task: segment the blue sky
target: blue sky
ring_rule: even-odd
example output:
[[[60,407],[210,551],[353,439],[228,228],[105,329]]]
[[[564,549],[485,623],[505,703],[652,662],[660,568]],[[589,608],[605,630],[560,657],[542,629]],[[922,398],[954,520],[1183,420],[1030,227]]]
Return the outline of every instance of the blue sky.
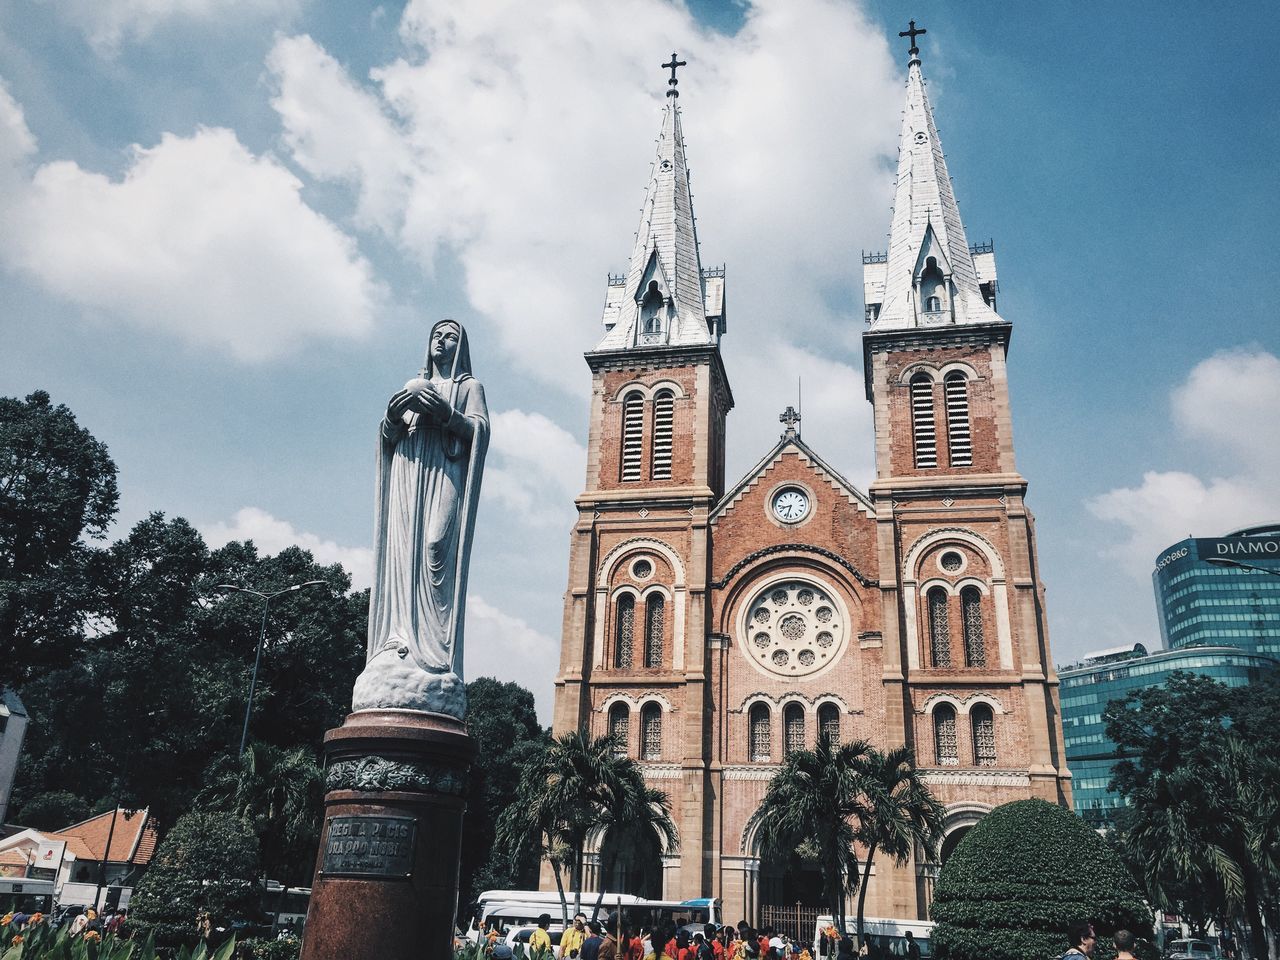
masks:
[[[390,392],[416,370],[433,320],[451,314],[466,323],[496,424],[472,575],[467,671],[526,682],[549,718],[574,495],[582,488],[588,378],[581,354],[597,341],[606,272],[625,269],[663,105],[663,59],[680,50],[682,103],[704,264],[727,263],[729,318],[724,357],[740,404],[730,418],[729,473],[740,475],[775,442],[778,413],[804,377],[805,440],[862,487],[871,479],[870,409],[861,392],[861,251],[885,246],[906,54],[896,35],[910,16],[924,26],[924,70],[970,240],[995,238],[1004,316],[1014,322],[1010,369],[1019,468],[1030,481],[1055,659],[1158,635],[1148,572],[1158,550],[1177,539],[1280,518],[1276,290],[1267,254],[1280,213],[1274,159],[1280,149],[1280,70],[1236,24],[1266,20],[1264,5],[1019,4],[808,0],[675,4],[646,0],[611,3],[323,4],[316,0],[0,1],[0,388],[10,396],[46,388],[107,444],[121,469],[122,527],[155,510],[188,517],[214,542],[251,535],[267,551],[297,541],[367,577],[375,427]]]

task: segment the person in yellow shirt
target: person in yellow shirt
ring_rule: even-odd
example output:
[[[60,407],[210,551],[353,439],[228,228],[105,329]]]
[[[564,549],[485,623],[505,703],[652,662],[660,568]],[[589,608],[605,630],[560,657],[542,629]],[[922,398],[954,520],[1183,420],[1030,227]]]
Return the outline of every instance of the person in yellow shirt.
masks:
[[[561,937],[559,955],[562,960],[570,960],[577,957],[586,938],[586,916],[582,913],[577,913],[574,918],[572,927],[565,931]]]
[[[544,913],[538,917],[538,926],[532,933],[529,940],[529,950],[531,956],[537,956],[539,952],[546,953],[552,952],[552,946],[548,929],[551,919],[549,914]]]

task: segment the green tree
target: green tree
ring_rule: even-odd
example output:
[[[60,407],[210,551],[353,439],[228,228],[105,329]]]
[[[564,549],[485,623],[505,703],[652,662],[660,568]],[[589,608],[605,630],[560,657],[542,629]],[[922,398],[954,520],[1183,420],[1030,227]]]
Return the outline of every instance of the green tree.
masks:
[[[484,890],[502,888],[528,888],[536,885],[539,860],[536,854],[495,848],[497,822],[509,805],[520,802],[519,793],[512,791],[512,782],[522,768],[547,747],[550,735],[538,725],[533,694],[518,684],[481,676],[467,684],[468,731],[480,750],[469,772],[468,804],[463,830],[459,888],[471,902]]]
[[[66,790],[57,790],[36,795],[22,805],[19,815],[15,819],[24,826],[44,830],[58,830],[86,819],[92,814],[89,806],[83,799]]]
[[[871,870],[877,853],[883,853],[900,866],[905,865],[919,847],[927,860],[935,860],[938,843],[943,833],[945,808],[929,791],[914,763],[912,752],[908,748],[900,747],[885,752],[872,748],[867,749],[856,765],[862,799],[856,838],[866,851],[857,904],[857,932],[859,943],[863,942],[866,893]]]
[[[1120,839],[1140,865],[1146,893],[1158,907],[1187,914],[1202,929],[1209,919],[1239,919],[1249,924],[1255,956],[1266,955],[1265,927],[1280,923],[1280,825],[1275,798],[1280,792],[1280,752],[1274,738],[1274,724],[1280,717],[1280,685],[1272,678],[1234,689],[1206,677],[1177,672],[1161,687],[1136,691],[1104,710],[1107,732],[1126,758],[1116,766],[1113,786],[1131,806]]]
[[[76,652],[86,618],[92,613],[93,596],[86,570],[93,553],[82,538],[102,539],[117,507],[116,469],[105,446],[77,423],[71,411],[63,405],[54,406],[47,392],[35,391],[24,400],[0,397],[0,660],[6,664],[6,680],[19,683],[51,667],[69,663]]]
[[[1074,813],[1043,800],[1029,799],[1002,805],[985,816],[963,838],[940,871],[933,898],[933,953],[937,960],[1051,960],[1067,950],[1066,929],[1073,920],[1090,920],[1104,936],[1122,927],[1141,933],[1149,932],[1151,917],[1128,871],[1104,840]]]
[[[252,831],[237,815],[220,812],[190,812],[181,816],[159,846],[149,868],[134,891],[130,904],[130,921],[142,938],[154,932],[157,945],[194,944],[198,937],[197,918],[200,913],[208,913],[215,925],[256,915],[260,895],[257,842]]]
[[[761,856],[773,860],[789,860],[803,844],[815,852],[822,878],[824,895],[840,931],[845,930],[845,900],[859,888],[859,870],[855,844],[858,828],[868,813],[864,795],[863,764],[871,747],[862,739],[836,746],[823,734],[813,750],[795,750],[788,755],[783,766],[771,780],[762,803],[749,820],[748,828],[758,837]]]
[[[599,849],[602,870],[598,893],[591,917],[595,920],[602,907],[607,884],[620,861],[644,864],[658,860],[662,855],[679,851],[679,833],[670,815],[670,797],[663,791],[648,787],[638,766],[629,760],[615,765],[614,775],[606,786],[606,797],[598,813]]]
[[[566,924],[569,915],[568,900],[564,888],[566,870],[574,895],[574,912],[581,909],[582,874],[584,855],[588,840],[597,829],[602,847],[611,844],[621,818],[617,805],[630,796],[638,803],[653,801],[665,810],[666,798],[647,793],[641,796],[634,788],[643,781],[633,760],[617,754],[615,741],[609,736],[594,738],[585,729],[560,735],[528,762],[521,771],[516,793],[520,801],[509,806],[499,820],[496,843],[520,856],[533,855],[547,859],[552,866]]]
[[[288,885],[309,885],[314,870],[324,792],[323,773],[313,748],[303,747],[287,750],[260,742],[252,742],[237,763],[229,756],[212,775],[196,802],[203,809],[231,812],[249,826],[257,838],[263,869],[267,877]]]

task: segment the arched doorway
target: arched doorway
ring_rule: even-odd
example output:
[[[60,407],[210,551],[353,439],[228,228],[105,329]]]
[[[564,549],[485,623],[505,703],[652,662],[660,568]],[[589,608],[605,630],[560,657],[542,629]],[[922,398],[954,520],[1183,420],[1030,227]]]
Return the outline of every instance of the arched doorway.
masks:
[[[947,834],[939,848],[939,860],[940,866],[944,866],[961,840],[973,828],[970,826],[964,826],[958,828]]]
[[[769,857],[760,854],[758,878],[758,914],[754,922],[762,929],[772,928],[800,942],[811,939],[817,917],[831,910],[823,894],[823,884],[817,849],[806,843],[788,854]]]
[[[992,809],[990,805],[978,802],[961,802],[948,805],[944,822],[944,836],[938,847],[937,860],[927,861],[920,857],[917,861],[917,904],[921,915],[932,919],[932,903],[934,887],[940,871],[954,852],[959,844],[976,823]]]

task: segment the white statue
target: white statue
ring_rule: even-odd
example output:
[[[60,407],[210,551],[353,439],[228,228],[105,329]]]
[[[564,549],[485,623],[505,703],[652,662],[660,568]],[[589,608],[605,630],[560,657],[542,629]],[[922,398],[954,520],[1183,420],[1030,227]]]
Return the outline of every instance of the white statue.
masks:
[[[488,413],[482,385],[472,375],[466,332],[455,320],[442,320],[433,327],[422,374],[392,396],[380,428],[375,545],[375,573],[370,600],[367,664],[354,686],[353,709],[412,709],[463,718],[466,708],[465,684],[462,678],[463,630],[468,565],[489,430]]]

